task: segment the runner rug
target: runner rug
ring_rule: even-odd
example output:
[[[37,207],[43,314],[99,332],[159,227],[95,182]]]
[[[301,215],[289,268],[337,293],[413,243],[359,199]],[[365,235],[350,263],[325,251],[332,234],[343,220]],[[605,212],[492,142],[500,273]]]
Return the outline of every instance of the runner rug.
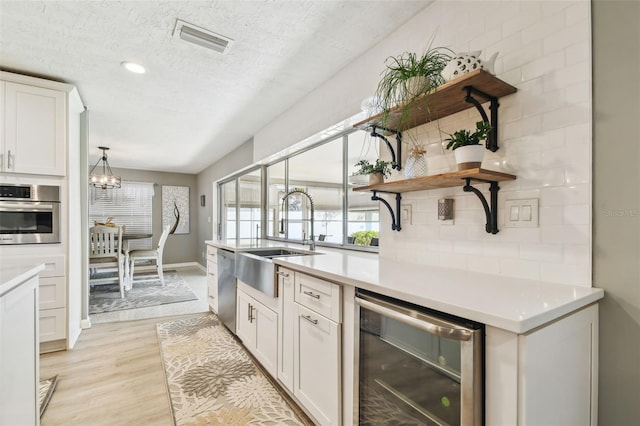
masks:
[[[90,281],[91,290],[89,297],[89,313],[94,314],[153,306],[194,300],[198,299],[189,286],[175,271],[164,271],[165,286],[163,287],[156,272],[135,274],[131,290],[125,292],[125,297],[121,298],[118,282],[109,282],[110,277],[99,277]],[[101,284],[106,280],[107,284]]]
[[[51,378],[39,381],[39,396],[40,418],[44,413],[46,408],[52,396],[57,384],[57,375]]]
[[[175,425],[303,425],[307,424],[295,412],[300,409],[291,406],[257,366],[242,346],[220,322],[214,314],[176,320],[157,324],[157,331]]]

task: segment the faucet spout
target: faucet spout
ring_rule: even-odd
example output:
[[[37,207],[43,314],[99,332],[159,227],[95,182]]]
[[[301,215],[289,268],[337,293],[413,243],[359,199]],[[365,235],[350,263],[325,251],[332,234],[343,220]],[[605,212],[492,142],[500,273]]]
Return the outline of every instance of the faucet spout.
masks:
[[[284,211],[285,207],[285,203],[288,197],[293,194],[298,193],[306,196],[309,201],[310,205],[310,214],[311,212],[310,223],[311,228],[310,237],[310,250],[315,252],[314,227],[314,205],[312,197],[303,189],[299,188],[294,188],[287,192],[284,196],[282,200],[282,210]],[[280,234],[284,233],[284,221],[285,220],[281,219],[281,224]],[[303,244],[304,242],[304,236],[303,238]]]

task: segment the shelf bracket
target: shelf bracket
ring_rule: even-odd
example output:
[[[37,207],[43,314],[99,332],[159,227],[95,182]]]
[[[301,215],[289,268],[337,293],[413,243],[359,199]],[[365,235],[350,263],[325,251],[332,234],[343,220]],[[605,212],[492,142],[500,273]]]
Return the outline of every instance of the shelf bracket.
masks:
[[[372,195],[371,200],[375,201],[379,201],[385,205],[389,211],[391,216],[392,224],[391,229],[397,231],[401,230],[400,216],[401,200],[401,193],[387,192],[395,195],[396,204],[395,209],[395,214],[393,209],[389,203],[384,199],[378,196],[376,192],[379,192],[374,190]],[[380,191],[381,192],[385,191]]]
[[[496,181],[478,181],[485,183],[490,183],[490,207],[481,191],[471,185],[471,178],[465,178],[466,183],[463,187],[463,192],[473,192],[480,200],[485,211],[486,219],[486,226],[485,228],[487,233],[496,234],[499,232],[497,224],[498,204],[498,195],[499,187]]]
[[[371,136],[376,137],[382,139],[385,143],[390,153],[391,153],[393,165],[392,168],[397,170],[401,170],[402,166],[402,132],[393,130],[378,126],[373,125],[371,128]],[[396,137],[396,150],[394,150],[391,144],[387,138],[382,134],[377,132],[378,129],[387,132],[394,133]]]
[[[467,86],[464,88],[466,91],[465,102],[470,103],[475,106],[484,121],[489,123],[491,126],[491,130],[488,134],[487,139],[486,148],[494,152],[499,149],[498,142],[498,106],[499,108],[498,98],[487,94],[471,86]],[[472,96],[472,94],[479,96],[490,102],[490,106],[489,107],[491,115],[490,119],[479,101]]]

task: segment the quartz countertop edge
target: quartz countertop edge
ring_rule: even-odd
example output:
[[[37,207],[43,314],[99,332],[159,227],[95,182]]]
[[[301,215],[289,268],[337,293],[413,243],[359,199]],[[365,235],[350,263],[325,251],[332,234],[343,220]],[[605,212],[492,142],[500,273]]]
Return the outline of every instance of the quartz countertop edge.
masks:
[[[0,296],[2,296],[9,292],[27,280],[36,275],[41,271],[44,270],[45,264],[35,264],[37,265],[23,266],[4,266],[0,267]]]
[[[315,255],[279,258],[273,259],[275,264],[341,284],[360,288],[519,334],[523,334],[598,301],[605,295],[602,289],[544,282],[441,267],[400,262],[388,259],[379,259],[376,254],[339,250],[325,250],[322,246]],[[260,247],[282,247],[287,245],[276,241],[266,241],[259,245],[235,244],[231,242],[212,241],[207,243],[219,247],[237,251]]]

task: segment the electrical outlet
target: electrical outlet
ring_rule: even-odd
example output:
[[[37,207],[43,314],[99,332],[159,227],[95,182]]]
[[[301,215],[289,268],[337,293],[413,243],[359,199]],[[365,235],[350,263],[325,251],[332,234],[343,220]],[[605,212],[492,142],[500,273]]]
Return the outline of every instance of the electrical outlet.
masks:
[[[505,201],[504,215],[505,215],[504,228],[535,228],[539,226],[539,210],[538,208],[539,202],[538,198],[530,199],[508,200]]]

